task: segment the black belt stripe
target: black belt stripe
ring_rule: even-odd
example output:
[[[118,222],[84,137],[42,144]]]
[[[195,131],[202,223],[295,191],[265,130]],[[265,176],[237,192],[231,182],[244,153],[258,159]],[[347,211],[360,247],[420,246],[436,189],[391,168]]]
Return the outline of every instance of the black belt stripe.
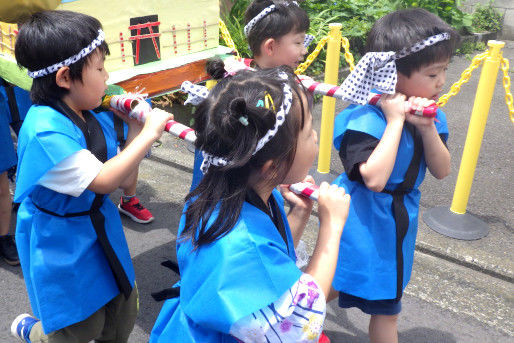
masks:
[[[41,210],[46,213],[63,217],[74,217],[84,215],[89,215],[100,245],[105,255],[118,287],[124,295],[126,299],[131,295],[132,287],[123,267],[109,241],[105,229],[105,218],[100,209],[104,199],[104,195],[96,193],[90,211],[79,212],[60,215],[36,206]],[[87,147],[101,162],[107,162],[107,148],[104,133],[99,123],[90,111],[85,111],[82,112],[86,122],[82,121],[71,108],[61,101],[55,101],[49,105],[71,120],[82,132],[86,140]]]
[[[414,150],[412,158],[404,177],[404,180],[394,191],[384,190],[382,192],[393,195],[392,210],[395,221],[396,231],[396,250],[397,272],[396,300],[401,300],[403,289],[403,281],[404,277],[403,272],[404,266],[403,251],[402,247],[404,239],[408,230],[409,224],[409,216],[404,201],[404,195],[413,190],[419,171],[421,160],[423,153],[423,146],[421,137],[418,130],[410,123],[406,123],[405,127],[412,135],[414,143]]]

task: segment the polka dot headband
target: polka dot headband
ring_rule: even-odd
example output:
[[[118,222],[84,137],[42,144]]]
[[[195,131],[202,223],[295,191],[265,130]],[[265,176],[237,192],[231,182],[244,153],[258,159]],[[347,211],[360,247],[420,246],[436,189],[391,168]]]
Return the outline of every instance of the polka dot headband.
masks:
[[[61,62],[59,62],[47,67],[36,71],[28,72],[29,77],[33,78],[37,78],[45,76],[56,72],[59,68],[73,64],[92,53],[105,39],[105,34],[100,28],[98,31],[98,35],[89,45],[84,48],[77,54],[68,58]]]
[[[427,47],[442,41],[450,39],[450,35],[445,32],[427,38],[419,42],[408,48],[404,48],[398,52],[391,51],[387,52],[369,52],[364,55],[359,62],[356,67],[345,80],[341,86],[345,94],[342,99],[357,104],[366,104],[369,92],[374,88],[384,93],[391,94],[395,93],[397,78],[396,60],[417,52]]]
[[[283,72],[278,75],[285,81],[283,87],[284,98],[279,110],[276,114],[276,120],[275,124],[257,143],[252,156],[262,149],[266,143],[268,143],[275,135],[280,127],[285,121],[287,115],[291,109],[293,98],[292,90],[287,82],[288,76]],[[215,156],[204,151],[201,152],[204,159],[201,166],[201,169],[204,174],[208,171],[210,165],[221,167],[229,165],[231,161],[224,158]]]

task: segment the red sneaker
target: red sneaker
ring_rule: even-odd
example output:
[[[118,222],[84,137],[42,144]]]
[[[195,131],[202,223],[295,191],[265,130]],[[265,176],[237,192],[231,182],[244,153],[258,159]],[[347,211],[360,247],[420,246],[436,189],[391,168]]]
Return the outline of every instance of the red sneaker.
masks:
[[[319,339],[318,343],[329,343],[331,342],[329,338],[323,333],[325,332],[322,332],[319,338]]]
[[[154,218],[151,212],[142,205],[140,203],[138,198],[134,196],[128,202],[124,202],[122,197],[120,200],[120,204],[118,206],[119,212],[124,214],[131,218],[134,221],[138,223],[148,223],[153,222]]]

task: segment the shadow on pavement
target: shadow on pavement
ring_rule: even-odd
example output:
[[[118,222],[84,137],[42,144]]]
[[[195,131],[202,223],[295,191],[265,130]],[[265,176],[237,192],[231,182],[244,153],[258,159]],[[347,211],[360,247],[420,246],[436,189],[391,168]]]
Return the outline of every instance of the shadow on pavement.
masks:
[[[176,261],[175,244],[174,240],[136,256],[133,260],[134,268],[137,276],[136,280],[139,292],[139,312],[136,324],[146,332],[150,333],[163,304],[163,302],[156,302],[150,294],[170,287],[179,280],[179,276],[171,270],[161,265],[161,262],[168,260]]]

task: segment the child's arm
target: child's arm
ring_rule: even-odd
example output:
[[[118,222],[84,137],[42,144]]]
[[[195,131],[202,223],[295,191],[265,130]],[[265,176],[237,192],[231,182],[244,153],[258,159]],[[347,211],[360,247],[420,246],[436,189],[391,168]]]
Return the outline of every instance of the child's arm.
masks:
[[[422,137],[425,160],[428,168],[432,175],[438,179],[442,179],[450,174],[450,164],[451,160],[450,153],[440,137],[434,122],[433,118],[422,117],[408,114],[406,120],[418,129]],[[422,98],[412,97],[408,100],[412,108],[427,106],[434,101]]]
[[[131,118],[128,118],[121,113],[117,114],[115,109],[113,110],[114,114],[127,121],[128,126],[128,130],[127,137],[125,143],[126,146],[130,144],[137,136],[141,131],[143,127],[143,124]],[[121,183],[119,187],[123,189],[131,187],[137,181],[138,175],[138,167],[134,167],[132,173],[130,173]]]
[[[360,164],[359,170],[366,187],[372,191],[379,192],[383,190],[392,172],[395,162],[402,131],[405,119],[405,95],[398,93],[393,95],[383,94],[381,106],[386,118],[387,122],[386,128],[379,143],[373,151],[367,161]]]
[[[167,121],[172,120],[172,115],[164,111],[155,108],[148,117],[142,129],[138,133],[138,128],[134,126],[136,123],[129,123],[129,135],[134,137],[128,137],[127,144],[125,148],[117,155],[106,162],[98,174],[88,187],[88,189],[96,193],[105,194],[109,194],[118,188],[132,177],[138,165],[150,148],[152,143],[161,137]]]
[[[335,271],[339,250],[340,238],[349,212],[350,196],[346,194],[344,189],[335,185],[329,186],[327,182],[323,182],[320,187],[318,206],[320,222],[320,228],[316,245],[313,254],[305,272],[311,275],[318,283],[324,293],[325,297],[329,295],[333,278]]]
[[[290,227],[295,248],[296,248],[303,233],[311,213],[313,205],[313,200],[303,196],[300,196],[290,191],[288,185],[280,185],[280,191],[285,200],[290,204],[290,210],[287,216],[288,222]],[[312,176],[308,175],[303,181],[315,184]]]

